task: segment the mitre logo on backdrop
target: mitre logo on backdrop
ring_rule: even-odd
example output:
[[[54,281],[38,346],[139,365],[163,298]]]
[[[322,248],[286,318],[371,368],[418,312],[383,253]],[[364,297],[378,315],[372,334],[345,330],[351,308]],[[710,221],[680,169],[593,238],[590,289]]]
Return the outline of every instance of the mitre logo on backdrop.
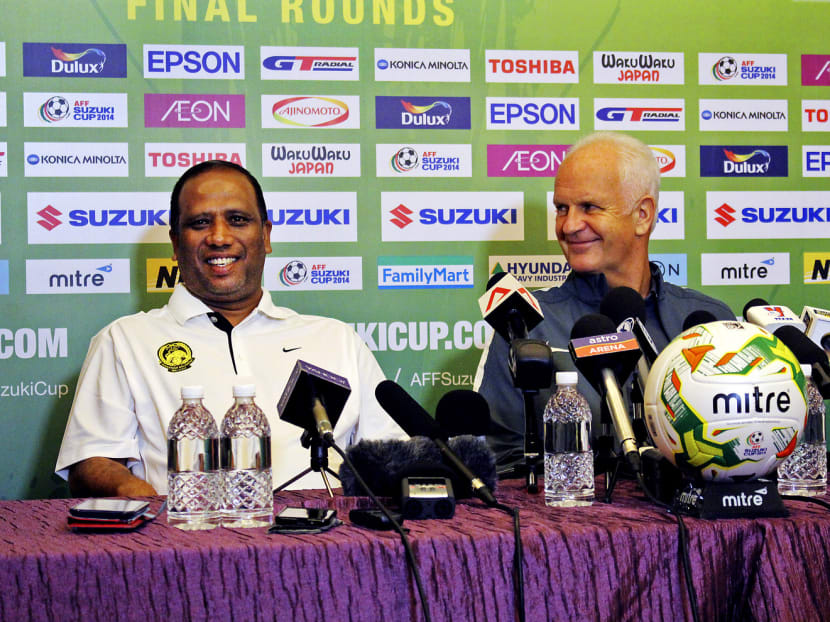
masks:
[[[685,145],[649,145],[660,167],[661,177],[685,177],[686,166]]]
[[[802,100],[801,104],[802,112],[802,131],[830,131],[830,100]]]
[[[376,177],[470,177],[472,173],[471,144],[394,144],[376,144]]]
[[[805,86],[830,86],[830,55],[826,54],[801,54],[801,84]]]
[[[145,143],[145,177],[178,177],[191,167],[201,162],[212,160],[224,160],[245,167],[245,143]]]
[[[802,175],[805,177],[830,177],[830,145],[818,146],[814,146],[802,145]]]
[[[263,176],[270,177],[359,177],[361,168],[360,161],[360,144],[326,143],[309,144],[305,143],[267,143],[262,145],[262,166]]]
[[[376,128],[384,129],[471,129],[470,98],[465,97],[375,96]]]
[[[23,42],[23,75],[34,77],[73,77],[96,78],[127,78],[126,44],[54,43],[31,43]]]
[[[468,49],[440,49],[374,48],[375,81],[457,82],[470,82],[470,53]]]
[[[594,129],[599,130],[618,130],[627,129],[643,131],[683,131],[685,127],[685,103],[683,99],[630,99],[594,98]]]
[[[707,239],[821,239],[830,237],[830,191],[776,191],[718,192],[708,191],[706,195],[707,215]]]
[[[520,50],[485,50],[485,82],[506,83],[578,83],[578,51],[542,51]]]
[[[194,94],[168,94],[146,93],[144,97],[144,127],[195,128],[245,128],[245,100],[244,95]]]
[[[700,145],[700,177],[786,177],[788,173],[788,148],[784,146],[716,145],[718,146]]]
[[[182,45],[168,45],[146,44],[143,47],[144,79],[162,78],[177,79],[245,79],[244,46]]]
[[[359,79],[359,48],[343,47],[290,47],[260,46],[261,80],[304,80],[327,81],[355,81]]]
[[[789,284],[789,253],[702,253],[701,258],[701,284],[706,285],[754,285],[765,284],[774,285]]]
[[[786,99],[778,100],[723,99],[699,99],[699,127],[701,131],[716,131],[720,132],[739,131],[788,131],[788,103]]]
[[[261,99],[261,119],[263,128],[285,128],[296,129],[325,128],[358,129],[360,121],[359,96],[337,96],[317,95],[313,96],[297,95],[263,95]]]
[[[24,147],[25,164],[23,173],[27,177],[125,177],[129,176],[128,161],[128,143],[43,143],[25,142]]]
[[[27,192],[28,244],[134,244],[169,243],[168,230],[168,215],[169,193],[161,192]]]
[[[65,260],[47,259],[45,260],[26,260],[26,294],[102,293],[130,293],[130,259],[71,259]]]
[[[268,209],[268,216],[273,225],[271,235],[271,242],[357,242],[357,196],[356,192],[265,192],[266,205],[272,206]]]
[[[362,290],[362,257],[268,257],[265,262],[264,285],[268,290],[279,291],[291,290],[298,291],[325,290]]]
[[[127,95],[123,93],[67,93],[27,92],[24,96],[23,105],[24,127],[127,127]]]
[[[524,236],[523,217],[523,205],[524,197],[522,192],[381,192],[381,209],[384,216],[382,223],[382,241],[474,241],[497,240],[522,240]]]
[[[780,85],[785,86],[787,82],[787,54],[744,54],[722,53],[698,53],[699,84],[704,85]]]
[[[616,84],[620,83],[643,84],[684,84],[684,53],[600,51],[593,51],[594,84]]]

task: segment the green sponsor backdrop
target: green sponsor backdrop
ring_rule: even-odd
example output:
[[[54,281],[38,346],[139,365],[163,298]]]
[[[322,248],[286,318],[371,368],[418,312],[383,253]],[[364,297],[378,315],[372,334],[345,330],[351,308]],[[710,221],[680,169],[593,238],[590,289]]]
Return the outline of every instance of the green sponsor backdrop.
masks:
[[[363,291],[281,292],[277,302],[306,313],[330,315],[363,324],[419,323],[435,332],[437,349],[400,341],[375,353],[385,371],[431,409],[445,390],[470,386],[480,354],[469,327],[481,319],[476,300],[487,280],[488,256],[561,254],[558,244],[547,239],[546,194],[554,188],[551,178],[487,178],[487,144],[568,144],[593,127],[593,97],[685,99],[686,131],[632,132],[651,144],[686,145],[686,177],[664,179],[663,189],[685,191],[685,240],[652,242],[654,253],[687,253],[689,285],[726,301],[738,314],[748,299],[758,296],[786,304],[798,312],[803,304],[830,307],[826,286],[803,285],[803,252],[828,252],[827,240],[706,240],[706,190],[827,190],[827,179],[802,177],[801,144],[827,145],[830,134],[801,132],[801,99],[830,99],[830,86],[801,86],[801,54],[830,53],[825,25],[830,21],[830,3],[776,0],[717,2],[463,0],[112,0],[57,2],[3,0],[0,40],[5,42],[5,76],[0,78],[0,90],[6,94],[7,122],[0,135],[7,148],[8,177],[0,177],[1,258],[9,264],[9,294],[0,296],[0,386],[0,498],[32,498],[66,494],[65,484],[51,473],[78,375],[91,335],[117,316],[162,305],[168,294],[146,292],[146,259],[169,257],[167,244],[27,245],[26,192],[128,191],[169,192],[174,179],[144,177],[144,142],[246,142],[248,168],[260,176],[262,142],[361,143],[362,177],[319,179],[262,178],[265,191],[356,191],[359,221],[357,243],[281,243],[274,252],[278,256],[363,256]],[[381,242],[380,192],[420,190],[524,191],[524,242]],[[129,105],[128,129],[23,128],[23,92],[127,92]],[[129,178],[24,178],[24,141],[129,142]],[[25,259],[130,258],[132,291],[128,294],[70,295],[26,295]],[[129,75],[123,79],[22,77],[23,42],[126,43]],[[209,130],[144,128],[144,93],[225,93],[246,95],[246,128]],[[142,44],[244,45],[246,80],[160,80],[143,78]],[[259,45],[359,47],[360,82],[260,81]],[[360,130],[295,130],[261,129],[260,95],[277,93],[361,96]],[[376,178],[375,143],[471,143],[473,156],[472,177],[439,179]],[[374,97],[378,94],[471,97],[472,130],[375,130]],[[378,256],[473,256],[477,289],[378,291],[376,269]],[[373,63],[375,47],[470,49],[471,83],[375,82]],[[576,50],[579,60],[578,84],[508,84],[484,82],[484,58],[486,49]],[[579,97],[581,131],[486,131],[486,97]],[[697,98],[788,99],[789,131],[767,133],[703,133],[698,130]],[[702,144],[789,145],[789,177],[758,179],[699,178],[698,146]],[[701,252],[790,252],[790,285],[701,287]],[[685,63],[684,85],[592,84],[594,51],[683,52]],[[745,54],[787,54],[787,86],[699,86],[698,52]],[[67,328],[65,356],[23,358],[38,328],[52,329],[52,351],[62,355],[53,329]]]

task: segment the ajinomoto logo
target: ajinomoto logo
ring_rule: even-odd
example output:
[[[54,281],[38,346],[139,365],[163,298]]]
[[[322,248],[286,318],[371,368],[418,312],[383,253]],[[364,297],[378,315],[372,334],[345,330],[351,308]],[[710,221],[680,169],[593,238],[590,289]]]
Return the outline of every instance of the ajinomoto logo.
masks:
[[[805,252],[803,256],[804,278],[803,280],[804,284],[830,284],[830,253]]]
[[[177,372],[186,370],[191,366],[195,359],[192,353],[190,346],[181,341],[173,341],[165,344],[160,347],[157,352],[159,364],[170,372]]]
[[[359,96],[334,96],[320,95],[316,96],[294,95],[262,95],[261,117],[263,128],[289,128],[298,129],[321,128],[344,128],[355,129],[359,128]]]
[[[147,258],[146,262],[147,284],[146,291],[149,293],[168,293],[173,291],[175,285],[181,280],[177,262],[175,260],[164,258]]]

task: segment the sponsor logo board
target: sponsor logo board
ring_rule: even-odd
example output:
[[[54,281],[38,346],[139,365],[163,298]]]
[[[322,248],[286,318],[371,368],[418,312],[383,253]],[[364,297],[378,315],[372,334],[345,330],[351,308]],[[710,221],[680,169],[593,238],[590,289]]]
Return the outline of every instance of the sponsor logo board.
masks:
[[[8,150],[6,142],[0,142],[0,177],[7,177],[8,173],[7,165],[8,159]]]
[[[377,275],[379,289],[441,289],[474,288],[474,258],[469,256],[378,256]]]
[[[0,77],[4,77],[6,74],[6,61],[5,46],[5,42],[0,42]]]
[[[830,145],[818,146],[814,146],[802,145],[802,175],[805,177],[830,177]]]
[[[295,95],[261,95],[261,119],[263,128],[316,129],[356,129],[360,127],[359,96]]]
[[[2,210],[0,206],[0,232],[2,232]],[[2,238],[0,236],[0,243],[2,242]]]
[[[376,128],[382,129],[471,129],[470,98],[466,97],[375,96]]]
[[[393,144],[376,144],[376,177],[470,177],[472,173],[471,144],[409,144],[391,143]]]
[[[579,65],[577,51],[545,51],[523,50],[485,50],[485,76],[486,82],[502,83],[578,83]]]
[[[660,99],[650,98],[638,99],[594,98],[594,129],[599,130],[619,130],[626,129],[644,131],[683,131],[685,127],[685,104],[683,99]]]
[[[265,260],[264,283],[266,289],[274,291],[349,290],[362,290],[362,257],[270,257]]]
[[[23,327],[14,329],[0,326],[0,360],[12,358],[24,359],[39,358],[66,358],[68,354],[68,329],[64,327]],[[31,395],[31,385],[27,394]],[[4,390],[7,385],[0,387]]]
[[[128,143],[45,143],[25,142],[24,147],[24,176],[29,177],[125,177],[129,176],[128,155]]]
[[[717,131],[721,132],[738,131],[788,131],[788,111],[787,100],[718,99],[699,99],[699,131]]]
[[[6,92],[0,92],[0,127],[6,127],[7,123]]]
[[[830,284],[830,253],[824,252],[805,252],[803,255],[803,284]]]
[[[728,145],[700,145],[700,177],[788,177],[788,146]]]
[[[245,79],[244,46],[182,45],[143,44],[144,79],[241,79]]]
[[[27,196],[28,244],[130,244],[169,243],[168,230],[169,192],[28,192]]]
[[[706,285],[748,285],[771,284],[789,284],[790,280],[789,267],[789,253],[702,253],[701,258],[701,284]]]
[[[802,131],[830,131],[830,100],[802,100],[801,104],[802,110]]]
[[[435,82],[470,82],[470,53],[468,49],[443,49],[375,48],[374,53],[375,81]]]
[[[487,117],[487,129],[524,130],[543,130],[547,129],[566,130],[579,130],[579,98],[560,98],[528,97],[520,98],[486,97]]]
[[[500,255],[488,257],[488,272],[489,276],[501,272],[507,272],[525,287],[552,287],[561,285],[570,273],[571,269],[564,255]]]
[[[722,192],[708,191],[706,195],[707,225],[707,239],[821,239],[830,237],[830,191],[768,191]]]
[[[304,80],[327,81],[355,81],[359,79],[359,49],[352,47],[296,47],[260,46],[260,68],[262,80]]]
[[[9,295],[9,267],[8,260],[0,260],[0,295]]]
[[[684,53],[649,52],[602,51],[593,51],[593,58],[594,84],[684,84]]]
[[[496,145],[488,144],[487,149],[487,177],[554,177],[570,145]]]
[[[830,86],[830,54],[801,54],[801,84],[804,86]]]
[[[23,42],[23,75],[29,77],[72,77],[95,78],[127,78],[126,44],[70,43],[35,43]]]
[[[46,259],[44,260],[26,260],[26,294],[114,293],[130,293],[130,259]]]
[[[189,168],[201,162],[212,160],[220,160],[232,162],[244,167],[246,159],[245,143],[144,143],[145,177],[179,177]]]
[[[699,85],[787,85],[787,54],[746,54],[724,53],[698,53]]]
[[[357,242],[357,196],[355,192],[265,192],[265,197],[269,219],[273,225],[270,238],[272,242]]]
[[[169,258],[146,258],[146,291],[149,293],[155,293],[172,292],[176,283],[180,282],[180,276],[177,261]]]
[[[381,192],[382,232],[382,241],[463,241],[522,240],[524,236],[523,206],[525,197],[522,192]]]
[[[657,266],[661,273],[665,281],[684,287],[687,286],[687,254],[662,253],[649,254],[649,260]]]
[[[262,147],[262,166],[263,176],[272,177],[359,177],[361,168],[360,155],[360,144],[326,143],[264,143]]]
[[[685,145],[650,145],[650,148],[658,162],[660,169],[661,177],[685,177],[686,173],[686,158]]]
[[[166,94],[146,93],[144,97],[144,127],[191,128],[245,128],[245,102],[244,95],[196,94]]]
[[[25,92],[24,97],[24,126],[30,127],[128,127],[127,104],[127,95],[123,93],[75,93]]]

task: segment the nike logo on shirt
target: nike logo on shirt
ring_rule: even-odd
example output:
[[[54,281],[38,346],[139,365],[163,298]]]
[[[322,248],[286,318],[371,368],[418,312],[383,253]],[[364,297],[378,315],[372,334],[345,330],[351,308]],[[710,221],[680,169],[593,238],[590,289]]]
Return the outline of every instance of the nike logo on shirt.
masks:
[[[283,347],[282,350],[285,353],[291,352],[296,350],[301,349],[302,346],[298,346],[298,347],[289,348]]]

